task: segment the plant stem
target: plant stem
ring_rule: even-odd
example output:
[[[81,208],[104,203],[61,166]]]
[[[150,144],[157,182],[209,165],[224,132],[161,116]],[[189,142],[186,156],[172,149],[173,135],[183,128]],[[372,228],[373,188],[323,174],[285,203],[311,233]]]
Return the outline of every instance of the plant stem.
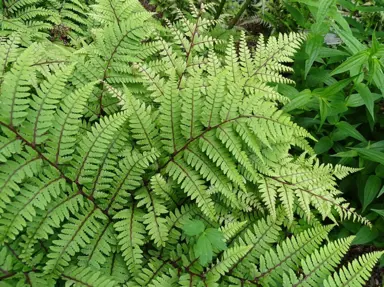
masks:
[[[222,12],[224,7],[227,0],[221,0],[221,1],[215,16],[215,20],[217,20],[220,16]]]
[[[238,12],[235,16],[234,18],[229,25],[229,27],[230,29],[234,27],[237,23],[246,9],[249,5],[251,1],[252,0],[245,0],[244,4],[243,4]]]

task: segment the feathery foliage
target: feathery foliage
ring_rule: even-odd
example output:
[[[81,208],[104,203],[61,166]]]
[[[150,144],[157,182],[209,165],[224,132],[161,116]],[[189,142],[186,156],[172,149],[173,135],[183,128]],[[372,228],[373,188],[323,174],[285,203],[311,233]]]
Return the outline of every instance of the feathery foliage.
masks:
[[[289,62],[305,36],[293,33],[266,40],[261,36],[254,52],[249,49],[243,33],[238,48],[233,39],[229,40],[224,54],[215,52],[214,47],[219,41],[209,34],[218,22],[203,17],[206,7],[191,7],[190,17],[179,13],[176,21],[162,28],[137,1],[100,0],[89,6],[80,0],[64,1],[60,7],[53,1],[6,1],[3,13],[7,29],[0,48],[6,55],[1,54],[0,111],[0,279],[10,286],[28,285],[45,286],[216,286],[278,286],[284,285],[307,286],[360,286],[382,253],[368,254],[338,270],[337,266],[353,238],[323,244],[332,226],[320,226],[319,218],[337,220],[353,219],[369,225],[369,221],[359,215],[339,196],[335,181],[355,171],[351,168],[320,164],[309,145],[310,134],[294,123],[280,106],[288,101],[272,87],[270,83],[291,83],[282,74],[292,70],[283,63]],[[42,32],[49,21],[70,28],[74,45],[82,46],[72,55],[67,50],[52,64],[52,55],[44,47],[65,51],[64,47],[48,43]],[[43,28],[35,29],[34,15],[45,24]],[[24,29],[32,29],[29,39],[20,39]],[[24,25],[19,31],[10,22]],[[285,239],[284,231],[292,232],[293,236]],[[27,10],[32,20],[21,17]],[[297,221],[301,218],[307,223],[302,226]],[[87,37],[93,37],[93,42],[86,42]],[[82,39],[76,43],[75,34]],[[39,10],[33,15],[31,8]]]

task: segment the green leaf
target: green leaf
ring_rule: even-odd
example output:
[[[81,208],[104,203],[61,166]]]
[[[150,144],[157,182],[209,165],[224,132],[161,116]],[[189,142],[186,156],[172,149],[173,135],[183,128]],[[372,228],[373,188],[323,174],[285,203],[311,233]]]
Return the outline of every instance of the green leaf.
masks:
[[[372,117],[373,120],[375,118],[374,113],[374,98],[369,89],[366,85],[362,83],[359,83],[354,86],[359,93],[364,102],[364,103]]]
[[[204,223],[202,221],[198,220],[193,220],[186,222],[186,223],[182,228],[185,234],[189,236],[193,236],[201,234],[204,231],[205,227]]]
[[[352,94],[347,100],[346,105],[349,107],[358,107],[364,105],[364,101],[363,100],[359,94]],[[382,95],[375,93],[371,93],[373,100],[375,101],[383,97],[382,96]],[[384,89],[384,84],[383,87]],[[383,76],[384,78],[384,75]]]
[[[318,56],[321,49],[323,45],[324,39],[322,35],[318,34],[310,34],[306,44],[305,51],[309,58],[305,63],[305,69],[304,78],[306,78],[311,67]]]
[[[379,12],[384,11],[384,7],[374,6],[357,6],[356,9],[361,12]]]
[[[373,210],[371,211],[373,211],[380,215],[384,217],[384,210],[371,209]]]
[[[225,239],[223,233],[217,229],[212,228],[208,228],[205,232],[205,233],[207,237],[210,241],[213,247],[214,248],[220,251],[225,250],[226,248]]]
[[[306,89],[295,96],[289,103],[285,105],[283,109],[287,112],[304,107],[305,105],[311,101],[312,97],[311,91],[308,89]]]
[[[350,1],[346,0],[337,0],[338,3],[345,8],[346,8],[351,11],[352,11],[352,12],[356,10],[356,6]]]
[[[356,130],[356,128],[347,122],[341,121],[336,124],[336,126],[340,132],[341,132],[347,135],[363,142],[366,142],[366,140],[361,133]]]
[[[384,194],[384,186],[383,186],[380,191],[378,195],[377,194],[377,198],[378,198],[382,195]]]
[[[334,5],[334,0],[323,0],[318,2],[320,3],[320,4],[317,11],[315,18],[317,22],[323,22],[326,17],[331,6]]]
[[[379,235],[378,229],[374,228],[371,229],[371,228],[367,226],[362,226],[364,227],[361,227],[352,243],[353,245],[357,245],[366,244],[371,242],[376,239]]]
[[[323,125],[328,115],[329,111],[328,112],[329,107],[328,104],[329,104],[326,100],[319,97],[320,111],[321,126]]]
[[[353,148],[353,150],[356,150],[359,154],[359,155],[368,160],[375,162],[377,162],[384,165],[384,153],[381,152],[373,149],[361,148]]]
[[[356,57],[360,51],[361,52],[367,48],[366,46],[362,44],[359,40],[354,37],[351,30],[347,31],[344,30],[339,28],[337,25],[334,25],[335,32],[336,32],[349,49]]]
[[[198,239],[196,244],[194,246],[194,250],[195,256],[199,258],[199,263],[204,266],[208,264],[208,263],[212,261],[213,253],[212,245],[209,239],[205,233],[203,233]]]
[[[365,186],[364,191],[363,208],[363,212],[369,204],[374,200],[379,192],[381,186],[381,182],[382,183],[380,178],[374,175],[370,175],[368,179]]]
[[[351,57],[344,62],[333,71],[332,70],[331,76],[345,72],[357,67],[361,66],[368,61],[369,57],[369,53],[366,51],[362,51]]]
[[[316,153],[317,154],[321,154],[328,151],[333,145],[333,141],[327,136],[323,137],[315,144],[314,150]]]
[[[316,94],[322,97],[326,98],[336,94],[343,89],[352,81],[354,77],[350,77],[352,78],[345,79],[340,81],[338,81],[334,84],[322,89],[316,90]]]

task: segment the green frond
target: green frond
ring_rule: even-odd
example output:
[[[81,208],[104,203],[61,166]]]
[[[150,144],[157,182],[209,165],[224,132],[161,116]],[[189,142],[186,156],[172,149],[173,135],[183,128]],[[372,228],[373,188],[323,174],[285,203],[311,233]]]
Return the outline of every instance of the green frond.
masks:
[[[160,150],[161,148],[161,144],[159,138],[158,131],[153,121],[152,116],[151,106],[147,106],[141,101],[137,99],[132,95],[125,88],[125,92],[127,100],[128,108],[131,114],[129,117],[129,126],[132,133],[132,137],[136,140],[138,145],[140,146],[143,151],[149,151],[154,148]]]
[[[225,80],[226,76],[224,72],[221,72],[220,74],[212,76],[208,76],[208,82],[211,83],[207,90],[207,94],[206,96],[201,114],[201,121],[204,126],[208,128],[216,125],[221,123],[220,116],[220,110],[223,104],[224,100]]]
[[[379,252],[374,252],[363,255],[349,263],[348,265],[341,268],[341,270],[334,274],[329,276],[329,278],[324,281],[323,284],[326,287],[339,287],[350,286],[357,287],[364,286],[365,281],[370,277],[370,273],[374,266],[378,260],[384,253],[377,251]]]
[[[5,73],[1,87],[1,106],[0,110],[1,114],[0,119],[3,122],[12,126],[19,126],[24,121],[28,114],[27,110],[29,106],[31,81],[34,77],[35,68],[32,66],[34,59],[33,55],[38,54],[38,45],[34,44],[23,51],[12,66],[11,70]]]
[[[81,118],[87,102],[87,100],[93,90],[94,84],[88,84],[65,97],[56,112],[54,119],[54,123],[49,131],[49,139],[47,143],[48,157],[57,164],[61,164],[71,160],[74,149],[76,143],[81,121]]]
[[[238,260],[246,255],[252,248],[252,246],[239,246],[235,245],[235,246],[224,251],[223,257],[206,272],[210,273],[223,275],[227,273],[230,269]]]
[[[120,284],[124,284],[125,283],[129,280],[130,276],[129,271],[125,262],[120,252],[117,251],[112,254],[112,256],[107,257],[107,262],[103,265],[102,269],[101,269],[104,274],[110,275],[113,279],[115,281]]]
[[[253,223],[246,225],[242,232],[235,237],[234,242],[239,246],[249,246],[250,248],[244,255],[240,257],[237,261],[233,263],[230,270],[230,274],[234,273],[241,272],[244,268],[249,269],[253,262],[258,262],[261,255],[271,248],[271,244],[272,244],[278,241],[280,228],[279,225],[279,221],[274,221],[271,217],[267,217],[267,220],[263,219],[259,220],[255,223]]]
[[[168,240],[167,244],[168,244],[170,248],[173,248],[173,245],[177,244],[181,236],[181,233],[179,229],[181,229],[185,224],[187,222],[195,215],[199,212],[199,209],[194,205],[182,205],[181,209],[176,209],[172,212],[170,212],[167,218],[166,222],[168,233]]]
[[[260,258],[260,272],[255,276],[254,281],[261,282],[267,286],[278,286],[278,282],[282,281],[283,272],[290,269],[297,270],[301,259],[309,255],[317,249],[321,243],[327,236],[332,226],[327,226],[323,227],[317,227],[304,231],[293,237],[287,239],[277,246],[276,249],[271,249]]]
[[[181,112],[181,105],[179,93],[175,76],[173,76],[168,84],[166,85],[160,109],[160,120],[162,124],[160,131],[160,136],[165,149],[170,153],[176,152],[181,146],[182,139],[182,135],[180,130]]]
[[[4,40],[1,40],[0,45],[0,67],[2,67],[0,70],[0,88],[3,81],[3,77],[5,73],[9,63],[12,63],[17,60],[18,56],[20,52],[19,45],[21,41],[20,36],[18,33],[12,33],[8,38],[3,41]]]
[[[21,140],[17,139],[16,134],[15,136],[14,134],[7,137],[0,136],[0,163],[6,163],[9,157],[10,158],[13,154],[17,154],[21,153],[22,147],[23,145]]]
[[[181,187],[188,196],[193,200],[195,200],[197,205],[206,216],[214,221],[215,215],[214,208],[212,200],[207,192],[204,182],[200,177],[199,174],[192,169],[183,161],[180,159],[169,162],[167,166],[167,173],[179,184],[181,184]]]
[[[126,262],[128,268],[132,274],[136,274],[140,271],[140,267],[142,263],[143,253],[141,246],[145,244],[145,239],[144,235],[146,232],[145,227],[142,222],[144,213],[142,210],[135,208],[132,205],[130,208],[122,210],[113,217],[118,220],[114,225],[114,228],[118,234],[117,239],[121,249],[123,258]]]
[[[168,232],[166,224],[166,219],[161,216],[168,213],[167,209],[164,205],[164,201],[146,187],[141,189],[135,193],[135,199],[138,201],[137,204],[138,207],[145,206],[147,210],[146,214],[143,217],[143,222],[150,237],[154,242],[157,247],[164,247],[168,238]]]
[[[144,12],[145,10],[138,1],[134,0],[121,1],[119,0],[98,0],[92,7],[92,13],[89,15],[96,20],[104,24],[108,24],[113,23],[124,21],[130,17],[132,13]]]
[[[181,124],[181,128],[183,136],[188,140],[194,138],[200,134],[202,129],[202,126],[200,122],[200,113],[202,105],[201,87],[202,85],[201,72],[196,72],[186,84],[186,86],[181,92],[182,107],[181,118],[182,116]]]
[[[31,108],[29,111],[27,118],[27,122],[22,129],[22,133],[26,134],[27,139],[34,144],[40,144],[47,140],[48,137],[47,132],[51,127],[53,123],[53,118],[58,105],[64,96],[63,90],[64,92],[65,85],[75,66],[74,65],[61,67],[54,71],[54,75],[49,75],[46,80],[41,83],[39,88],[36,89],[36,94],[33,95],[33,99],[31,102]]]
[[[19,244],[22,248],[22,252],[19,257],[23,259],[23,261],[30,262],[35,249],[33,248],[39,239],[48,239],[51,235],[55,233],[54,228],[58,228],[63,221],[69,219],[71,215],[76,214],[79,210],[80,206],[84,205],[83,197],[79,193],[74,193],[74,194],[63,197],[56,200],[52,207],[48,209],[43,212],[40,212],[35,220],[27,224],[26,234],[22,236],[22,242]]]
[[[108,191],[110,194],[107,198],[107,209],[117,210],[124,206],[131,195],[129,192],[134,190],[141,186],[142,182],[142,177],[145,173],[146,168],[158,158],[158,153],[152,149],[152,151],[141,154],[135,151],[127,151],[124,158],[120,161],[118,169],[114,178],[112,188]]]
[[[105,220],[105,215],[103,215],[101,211],[92,207],[87,209],[84,213],[80,213],[75,217],[71,217],[68,223],[64,224],[61,232],[56,240],[53,240],[49,254],[46,256],[49,258],[44,269],[45,273],[55,273],[60,274],[69,263],[70,259],[78,252],[89,244],[96,234],[101,227],[101,223],[99,221]]]
[[[54,170],[45,169],[45,173],[41,173],[39,177],[31,178],[23,187],[7,209],[0,217],[0,227],[1,233],[0,240],[3,241],[14,240],[15,238],[27,225],[26,220],[32,221],[36,215],[36,207],[44,211],[47,206],[54,198],[58,197],[65,188],[65,180]]]
[[[177,197],[171,183],[166,181],[164,177],[160,174],[155,174],[157,175],[152,176],[150,180],[150,183],[151,189],[156,195],[164,200],[165,200],[166,205],[170,207],[175,207],[177,204]]]
[[[129,116],[127,112],[122,112],[122,113],[113,115],[100,121],[100,123],[96,124],[92,127],[92,131],[87,133],[79,144],[77,150],[77,155],[74,157],[73,166],[74,171],[73,176],[75,180],[82,184],[88,184],[92,182],[98,169],[98,163],[108,149],[108,146],[113,139],[113,135],[118,132]]]
[[[207,180],[211,183],[215,190],[220,193],[235,207],[240,208],[238,209],[245,208],[246,210],[246,206],[242,205],[236,196],[236,193],[234,192],[230,181],[216,165],[210,161],[210,159],[206,155],[199,153],[199,150],[190,145],[185,151],[185,158],[186,162],[196,170]]]
[[[5,209],[7,209],[7,205],[11,203],[11,198],[13,198],[16,194],[20,192],[21,188],[18,184],[22,183],[25,179],[33,177],[39,172],[41,167],[42,161],[39,156],[37,156],[33,150],[27,148],[27,152],[23,152],[20,154],[14,156],[12,160],[7,160],[7,168],[1,168],[0,173],[0,214],[4,212]]]
[[[340,264],[352,241],[352,237],[324,243],[332,226],[324,226],[324,220],[340,221],[349,219],[370,225],[368,220],[355,212],[341,196],[337,181],[358,170],[338,165],[323,164],[318,160],[309,140],[314,138],[294,121],[283,107],[289,100],[279,93],[278,83],[293,83],[283,75],[292,72],[293,57],[304,38],[304,34],[292,33],[266,39],[260,34],[255,50],[248,47],[245,33],[240,33],[240,41],[219,34],[226,28],[223,19],[211,20],[215,3],[199,3],[199,8],[190,0],[189,15],[176,9],[173,22],[165,20],[166,26],[144,8],[138,0],[4,0],[1,14],[0,69],[0,286],[110,286],[149,287],[322,286],[362,286],[382,252],[366,254],[344,267]]]
[[[294,275],[295,280],[291,280],[284,274],[284,285],[287,286],[297,287],[298,286],[315,287],[321,285],[324,279],[324,277],[330,275],[335,269],[346,252],[347,252],[354,237],[350,237],[346,238],[343,238],[336,241],[328,244],[320,249],[315,251],[304,259],[302,259],[301,263],[303,270],[303,275],[298,279]],[[289,273],[293,275],[294,271]]]
[[[241,174],[237,170],[235,162],[229,153],[225,148],[223,144],[218,141],[212,132],[208,132],[201,137],[199,141],[200,147],[203,152],[208,156],[210,160],[214,162],[230,180],[243,190],[246,190],[244,183],[244,179]]]
[[[158,274],[162,274],[163,271],[168,269],[169,265],[166,261],[164,262],[156,258],[151,258],[147,265],[148,267],[141,270],[141,272],[134,278],[138,286],[149,286],[149,284],[152,284],[153,280],[156,279],[156,275]],[[131,285],[134,286],[134,283]]]
[[[113,278],[105,275],[99,271],[92,269],[88,267],[83,267],[71,266],[66,268],[61,276],[61,278],[65,280],[66,286],[77,287],[87,286],[98,287],[112,287],[117,285],[117,282],[113,280]]]
[[[81,250],[84,255],[79,257],[79,265],[84,267],[91,266],[92,268],[99,269],[104,265],[109,257],[112,253],[112,246],[116,245],[116,238],[112,222],[108,221],[103,227],[99,228],[93,239],[91,241],[86,247]]]

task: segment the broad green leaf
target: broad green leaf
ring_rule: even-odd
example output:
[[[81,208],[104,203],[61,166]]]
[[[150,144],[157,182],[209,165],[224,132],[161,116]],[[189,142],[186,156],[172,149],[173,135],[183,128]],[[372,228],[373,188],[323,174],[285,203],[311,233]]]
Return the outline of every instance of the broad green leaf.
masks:
[[[380,191],[378,195],[377,194],[377,198],[378,198],[382,195],[384,194],[384,186],[383,186]]]
[[[336,83],[329,86],[320,90],[321,91],[316,91],[316,94],[323,97],[328,97],[337,93],[346,87],[353,79],[353,77],[339,81],[336,82]]]
[[[375,162],[377,162],[384,165],[384,153],[381,152],[373,149],[359,148],[353,148],[353,150],[356,150],[359,154],[359,155],[368,160]]]
[[[320,126],[322,126],[324,123],[328,115],[329,109],[329,104],[326,100],[319,97],[320,113],[320,118],[321,122]]]
[[[340,132],[341,132],[362,142],[366,142],[366,140],[360,132],[356,130],[356,128],[347,122],[341,121],[336,124],[336,126]]]
[[[353,245],[357,245],[366,244],[373,241],[374,240],[379,236],[379,233],[377,229],[375,228],[371,228],[367,226],[362,226],[356,235],[356,236],[352,243]]]
[[[358,153],[354,150],[349,150],[351,151],[340,152],[336,154],[330,156],[335,157],[348,158],[352,158],[358,156]]]
[[[306,53],[309,57],[305,62],[305,67],[304,78],[306,78],[311,67],[318,56],[321,48],[322,48],[324,40],[323,36],[319,34],[310,34],[306,43],[305,51]]]
[[[195,256],[199,258],[199,260],[200,264],[204,266],[208,264],[208,263],[212,261],[213,253],[212,245],[210,241],[205,233],[203,233],[198,239],[196,244],[194,246],[194,250]]]
[[[352,12],[356,10],[356,6],[350,1],[346,0],[337,0],[337,4],[338,3],[345,8],[346,8],[351,11],[352,11]]]
[[[344,62],[333,71],[332,71],[331,75],[334,75],[348,71],[354,68],[362,66],[362,65],[368,61],[369,57],[369,53],[366,51],[362,51],[351,57]]]
[[[363,212],[367,207],[376,197],[379,192],[382,183],[380,178],[378,176],[372,175],[368,177],[368,179],[365,186],[364,191],[363,208]]]
[[[364,45],[357,39],[353,36],[351,31],[346,31],[342,29],[341,29],[336,25],[334,25],[335,32],[336,32],[346,45],[349,49],[354,55],[355,56],[357,56],[359,52],[361,52],[367,48],[365,45]]]
[[[371,210],[384,217],[384,210],[371,209]]]
[[[225,240],[224,236],[222,232],[216,229],[212,228],[208,228],[205,232],[205,233],[207,237],[210,241],[214,249],[216,249],[219,251],[225,250],[226,248]]]
[[[346,105],[349,107],[358,107],[364,105],[364,101],[363,100],[359,94],[352,94],[347,100]],[[375,93],[371,93],[372,96],[374,100],[375,101],[383,97],[382,96],[382,95]],[[384,78],[384,75],[383,76]]]
[[[374,98],[369,89],[366,85],[362,83],[359,83],[355,85],[356,90],[358,91],[364,103],[373,119],[375,118],[374,111]]]
[[[293,110],[301,108],[305,106],[311,101],[312,97],[311,91],[308,89],[305,90],[301,92],[292,99],[289,103],[285,105],[283,109],[287,112],[289,112]]]
[[[333,0],[321,0],[320,2],[319,0],[319,5],[315,18],[317,22],[323,22],[326,17],[331,6],[334,5],[335,1]]]
[[[328,151],[333,145],[333,141],[327,136],[323,137],[315,144],[314,150],[316,153],[317,154],[321,154]]]
[[[200,234],[204,231],[205,227],[204,223],[202,221],[198,220],[193,220],[186,222],[186,224],[182,228],[186,235],[191,236],[199,235]]]
[[[361,12],[379,12],[384,11],[384,7],[376,6],[357,6],[356,9],[357,10]]]
[[[344,51],[327,47],[322,47],[319,52],[319,57],[323,58],[327,58],[343,56],[349,56],[349,54]]]

